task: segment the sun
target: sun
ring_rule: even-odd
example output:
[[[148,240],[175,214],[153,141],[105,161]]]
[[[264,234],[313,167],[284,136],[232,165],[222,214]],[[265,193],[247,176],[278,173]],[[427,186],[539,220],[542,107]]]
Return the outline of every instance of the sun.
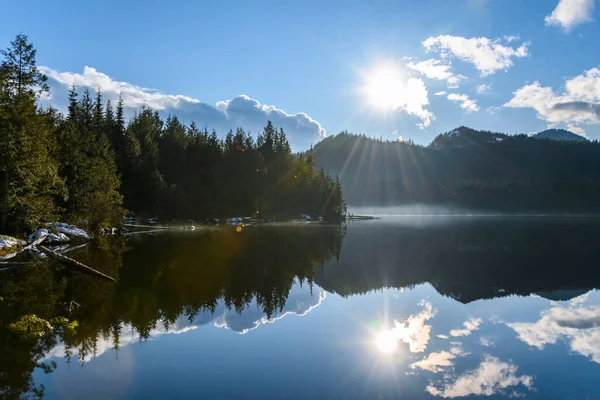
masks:
[[[393,332],[389,330],[386,330],[379,333],[376,338],[375,343],[380,350],[385,353],[390,353],[396,350],[398,341],[396,337]]]
[[[364,83],[364,89],[369,105],[380,111],[391,111],[401,106],[405,93],[405,74],[401,68],[392,64],[382,64],[376,66],[365,74]]]

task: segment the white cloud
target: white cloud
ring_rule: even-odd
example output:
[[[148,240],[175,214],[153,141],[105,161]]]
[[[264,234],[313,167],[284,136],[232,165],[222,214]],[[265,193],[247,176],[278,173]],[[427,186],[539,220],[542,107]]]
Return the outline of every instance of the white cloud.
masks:
[[[424,81],[418,78],[414,78],[403,72],[402,68],[392,64],[387,65],[381,64],[372,70],[365,73],[363,92],[367,102],[371,103],[376,109],[388,111],[400,111],[417,117],[422,121],[416,125],[422,129],[429,126],[434,118],[434,114],[425,107],[429,104],[428,93]]]
[[[439,91],[433,94],[436,96],[442,96],[446,95],[447,92],[445,91]]]
[[[455,329],[450,331],[450,335],[455,337],[460,336],[469,336],[472,332],[473,331],[478,330],[480,325],[481,325],[482,321],[480,318],[471,318],[471,319],[464,322],[463,324],[464,328],[462,329]]]
[[[424,310],[416,314],[410,315],[406,320],[394,320],[394,327],[390,331],[390,335],[398,340],[403,341],[409,345],[410,351],[416,353],[425,351],[430,338],[431,325],[424,323],[435,316],[436,312],[430,303],[423,302]]]
[[[491,89],[491,85],[487,84],[480,84],[482,85],[478,85],[476,88],[477,93],[483,93],[488,91]]]
[[[510,43],[517,40],[520,40],[520,36],[518,35],[506,35],[502,38],[508,43]]]
[[[406,84],[406,95],[403,95],[402,101],[398,103],[398,108],[411,115],[414,115],[421,119],[421,122],[417,125],[422,129],[430,126],[432,120],[435,118],[432,112],[431,112],[424,107],[429,104],[428,93],[423,80],[414,78],[409,78]]]
[[[186,123],[194,121],[200,126],[206,126],[210,129],[217,129],[220,134],[239,126],[254,133],[260,130],[270,119],[276,126],[284,129],[292,146],[298,149],[317,141],[326,136],[326,131],[319,123],[304,113],[291,114],[274,106],[262,104],[257,100],[241,94],[230,100],[220,101],[214,106],[204,103],[197,99],[182,95],[170,95],[151,89],[141,87],[128,82],[117,81],[107,75],[88,66],[84,67],[83,73],[61,72],[43,66],[39,69],[47,76],[52,96],[47,102],[51,101],[53,106],[64,112],[67,106],[67,91],[74,85],[79,89],[87,88],[93,91],[100,89],[105,100],[110,99],[113,104],[122,96],[128,115],[132,115],[133,111],[145,105],[164,114],[175,114]]]
[[[418,368],[432,372],[437,373],[443,371],[447,367],[453,366],[453,360],[457,357],[465,356],[469,354],[463,351],[461,347],[456,346],[447,351],[435,352],[428,354],[425,358],[420,361],[411,364],[411,368]]]
[[[545,17],[545,25],[562,27],[567,33],[572,31],[577,25],[594,20],[592,15],[595,7],[595,0],[559,0],[558,4],[551,14]]]
[[[495,344],[494,340],[488,337],[481,337],[480,340],[480,344],[485,347],[494,347],[495,345]]]
[[[448,62],[444,62],[433,58],[417,63],[411,62],[407,64],[407,67],[417,71],[423,75],[430,79],[443,80],[453,87],[455,87],[463,79],[467,78],[461,75],[456,75],[451,72],[451,64]]]
[[[468,95],[462,94],[451,93],[447,95],[447,99],[453,101],[461,103],[461,108],[465,109],[468,113],[472,112],[476,112],[480,110],[480,109],[475,100],[469,99]]]
[[[428,385],[426,391],[435,396],[440,396],[446,398],[462,397],[472,395],[485,396],[489,396],[499,393],[504,394],[505,390],[509,388],[513,388],[522,385],[531,391],[533,383],[533,377],[526,375],[517,376],[518,367],[511,362],[504,362],[497,358],[490,355],[485,355],[484,360],[475,370],[469,371],[459,376],[455,380],[443,381]]]
[[[540,319],[536,322],[531,323],[525,322],[510,323],[506,324],[516,331],[520,340],[540,350],[544,349],[546,345],[553,344],[562,339],[568,341],[572,351],[589,358],[596,363],[600,363],[600,306],[585,305],[586,298],[581,299],[577,298],[569,302],[567,306],[558,305],[554,303],[550,309],[543,312]]]
[[[436,336],[439,338],[443,339],[447,339],[450,337],[447,335],[440,334]]]
[[[583,74],[567,80],[565,84],[565,90],[559,94],[550,87],[544,87],[538,81],[526,85],[514,92],[513,98],[503,106],[513,108],[533,108],[537,113],[538,118],[547,122],[551,128],[563,124],[575,133],[584,135],[585,131],[581,125],[588,124],[600,124],[600,68],[592,68]]]
[[[529,43],[525,42],[518,47],[514,47],[502,44],[503,40],[507,45],[515,38],[491,40],[485,37],[473,38],[445,35],[434,37],[430,37],[421,43],[427,51],[435,51],[440,53],[445,58],[453,56],[461,60],[472,63],[480,72],[483,77],[494,73],[499,70],[506,70],[513,65],[513,59],[527,56]]]

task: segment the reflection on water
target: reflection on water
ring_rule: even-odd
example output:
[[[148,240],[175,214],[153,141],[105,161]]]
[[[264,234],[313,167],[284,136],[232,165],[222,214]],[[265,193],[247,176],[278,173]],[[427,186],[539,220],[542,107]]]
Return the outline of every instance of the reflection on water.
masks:
[[[73,251],[72,256],[118,278],[116,285],[50,265],[2,273],[0,288],[0,348],[0,397],[5,398],[40,395],[50,398],[167,398],[455,398],[462,397],[593,398],[600,390],[600,383],[593,377],[600,373],[600,293],[595,290],[600,284],[600,244],[597,240],[600,221],[582,220],[451,218],[419,218],[418,224],[392,218],[351,224],[346,228],[318,225],[249,227],[240,232],[227,228],[134,237],[125,243],[105,243]],[[56,325],[49,334],[25,337],[8,328],[8,324],[30,313],[49,321],[60,316],[79,323],[74,334]]]

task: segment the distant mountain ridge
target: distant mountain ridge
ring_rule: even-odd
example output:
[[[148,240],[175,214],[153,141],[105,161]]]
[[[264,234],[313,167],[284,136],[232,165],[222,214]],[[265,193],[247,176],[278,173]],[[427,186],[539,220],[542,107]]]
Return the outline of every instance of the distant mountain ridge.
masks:
[[[472,210],[524,212],[600,213],[600,144],[564,130],[547,130],[531,136],[524,134],[511,135],[487,131],[480,131],[463,126],[437,136],[429,146],[416,145],[410,142],[386,141],[345,132],[324,139],[315,146],[313,152],[315,161],[325,172],[339,176],[345,200],[349,206],[384,206],[418,204],[448,206]]]
[[[461,126],[453,130],[436,136],[429,147],[440,148],[460,147],[474,145],[480,145],[486,143],[496,143],[512,137],[526,137],[524,134],[509,135],[502,133],[476,130],[465,126]],[[549,129],[536,133],[527,135],[527,137],[535,139],[547,139],[556,141],[575,142],[589,142],[586,138],[564,129]]]
[[[563,129],[548,129],[543,131],[536,133],[530,136],[530,137],[538,139],[547,139],[559,141],[568,141],[585,142],[589,142],[585,137]]]

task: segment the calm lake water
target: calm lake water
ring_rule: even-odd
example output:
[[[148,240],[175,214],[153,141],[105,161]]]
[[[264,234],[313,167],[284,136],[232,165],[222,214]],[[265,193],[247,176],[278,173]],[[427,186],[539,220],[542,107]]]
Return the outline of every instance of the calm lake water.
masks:
[[[0,275],[0,349],[0,394],[9,398],[43,393],[45,398],[104,399],[112,398],[291,399],[363,399],[504,398],[522,396],[531,399],[600,399],[600,293],[594,289],[600,286],[600,220],[576,219],[447,218],[439,217],[387,217],[381,220],[351,223],[344,227],[309,225],[244,227],[241,232],[229,227],[133,236],[123,245],[108,244],[71,251],[69,255],[118,278],[116,285],[91,276],[48,267],[22,269]],[[27,313],[49,319],[60,315],[79,322],[74,334],[62,331],[39,338],[20,338],[5,326]]]

